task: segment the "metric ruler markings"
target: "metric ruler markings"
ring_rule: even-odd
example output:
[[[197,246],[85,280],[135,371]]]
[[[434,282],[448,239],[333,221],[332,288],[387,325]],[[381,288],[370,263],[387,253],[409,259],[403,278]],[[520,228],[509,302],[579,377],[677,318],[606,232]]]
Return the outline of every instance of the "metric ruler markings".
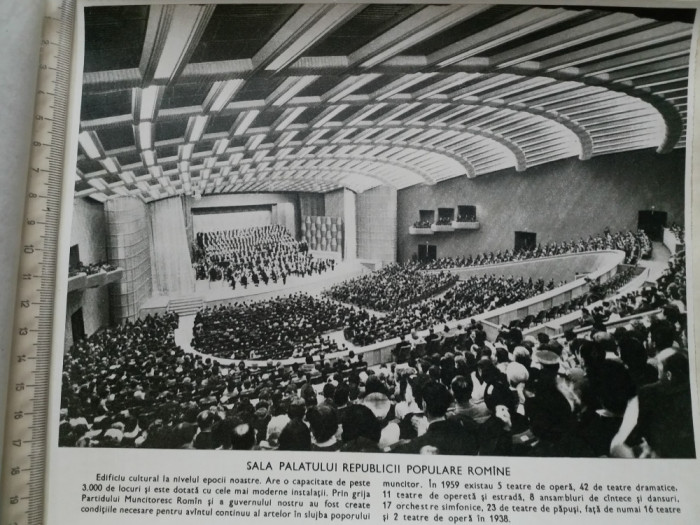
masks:
[[[0,497],[0,525],[39,525],[43,522],[47,421],[56,264],[65,142],[73,28],[75,11],[74,0],[65,0],[61,6],[58,0],[52,0],[49,4],[42,31],[40,64],[38,78],[22,238],[9,377],[4,451]]]

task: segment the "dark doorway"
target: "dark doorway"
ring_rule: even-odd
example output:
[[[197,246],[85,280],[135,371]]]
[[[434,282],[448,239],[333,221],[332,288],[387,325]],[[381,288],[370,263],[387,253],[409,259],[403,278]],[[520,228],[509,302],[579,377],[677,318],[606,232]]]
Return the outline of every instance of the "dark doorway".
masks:
[[[69,258],[69,268],[76,268],[79,266],[80,262],[79,246],[80,245],[76,244],[70,247]]]
[[[638,230],[644,230],[651,240],[656,241],[663,241],[663,229],[667,223],[667,212],[651,209],[653,210],[640,210],[638,213]]]
[[[432,261],[436,260],[437,256],[437,245],[429,245],[418,245],[418,255],[419,261],[424,262]]]
[[[84,321],[82,308],[80,308],[71,315],[71,325],[73,341],[75,342],[85,337]]]
[[[514,248],[515,251],[524,250],[533,250],[536,246],[536,233],[531,232],[515,231]]]

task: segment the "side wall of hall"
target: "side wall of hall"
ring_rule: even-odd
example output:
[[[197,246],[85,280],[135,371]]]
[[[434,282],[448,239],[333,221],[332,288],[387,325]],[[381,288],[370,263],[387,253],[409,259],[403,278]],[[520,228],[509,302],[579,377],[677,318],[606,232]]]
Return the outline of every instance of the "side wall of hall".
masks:
[[[511,169],[473,179],[461,177],[429,186],[425,185],[413,186],[398,192],[398,260],[405,261],[417,253],[419,244],[437,245],[437,257],[455,256],[514,248],[514,231],[528,231],[537,233],[537,242],[561,241],[600,233],[608,226],[611,231],[636,230],[639,210],[657,209],[668,213],[668,223],[684,223],[685,149],[662,155],[649,150],[596,157],[586,161],[567,159],[531,168],[521,174]],[[409,235],[409,227],[419,219],[419,210],[439,208],[475,204],[481,229],[422,235]]]
[[[74,203],[71,231],[71,247],[77,243],[81,261],[85,264],[95,263],[107,260],[106,245],[106,223],[102,204],[87,199],[75,198]],[[82,308],[85,333],[89,336],[101,327],[109,324],[110,319],[108,287],[103,286],[96,288],[87,288],[69,292],[67,296],[67,303],[65,333],[65,342],[68,347],[73,341],[71,317],[78,309]]]
[[[396,260],[397,246],[397,193],[395,189],[387,186],[380,186],[358,194],[356,198],[357,250],[357,257],[361,259],[379,260],[383,262],[392,262]]]

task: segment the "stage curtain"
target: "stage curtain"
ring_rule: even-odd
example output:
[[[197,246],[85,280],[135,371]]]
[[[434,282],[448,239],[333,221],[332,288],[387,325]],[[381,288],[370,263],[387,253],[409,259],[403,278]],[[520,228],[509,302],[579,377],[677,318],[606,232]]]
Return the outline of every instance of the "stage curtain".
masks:
[[[192,204],[194,199],[192,196],[182,195],[180,197],[182,203],[187,241],[191,260],[193,260],[194,252],[193,254],[194,242],[194,233],[192,211]]]
[[[187,237],[185,220],[182,203],[177,197],[151,202],[148,207],[151,244],[152,278],[154,293],[162,295],[176,295],[194,292],[194,272],[191,264]]]
[[[135,320],[138,316],[141,305],[150,297],[152,289],[148,223],[146,206],[140,199],[133,197],[121,197],[104,202],[105,219],[108,233],[106,243],[108,259],[110,263],[125,270],[120,282],[109,284],[110,302],[110,313],[113,323],[117,324],[127,320]]]

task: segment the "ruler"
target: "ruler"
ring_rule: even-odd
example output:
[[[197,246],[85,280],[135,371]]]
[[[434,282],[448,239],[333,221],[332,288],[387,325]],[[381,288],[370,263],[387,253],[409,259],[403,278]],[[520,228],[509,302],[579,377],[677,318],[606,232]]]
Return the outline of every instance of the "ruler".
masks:
[[[21,247],[10,365],[0,495],[0,525],[42,524],[43,518],[44,487],[49,390],[49,381],[56,259],[62,183],[75,4],[73,0],[50,0],[47,4],[40,45],[41,52],[36,95],[31,149]]]

